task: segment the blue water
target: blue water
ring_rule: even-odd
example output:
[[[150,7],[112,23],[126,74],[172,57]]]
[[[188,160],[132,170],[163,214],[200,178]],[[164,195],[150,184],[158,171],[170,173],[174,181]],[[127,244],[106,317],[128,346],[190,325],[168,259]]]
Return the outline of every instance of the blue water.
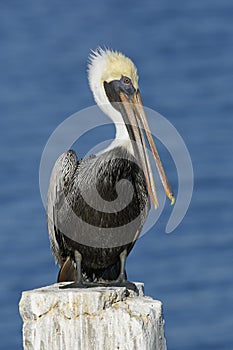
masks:
[[[57,271],[50,250],[45,221],[45,212],[41,201],[38,182],[38,170],[42,151],[48,138],[58,124],[71,114],[94,103],[86,79],[86,60],[91,49],[103,44],[122,51],[133,58],[139,68],[141,92],[145,105],[157,110],[172,122],[184,139],[190,152],[194,167],[195,185],[191,206],[181,225],[170,236],[163,233],[167,218],[165,213],[155,227],[137,243],[128,260],[127,270],[130,280],[145,282],[146,294],[163,300],[168,350],[233,350],[233,233],[232,192],[233,169],[232,155],[233,147],[233,27],[232,23],[233,5],[231,0],[204,0],[108,1],[101,0],[95,3],[83,1],[16,1],[0,2],[0,114],[1,208],[0,212],[1,232],[0,238],[1,274],[0,297],[1,308],[0,327],[1,349],[21,349],[21,321],[18,311],[18,304],[22,291],[53,283],[56,279]]]

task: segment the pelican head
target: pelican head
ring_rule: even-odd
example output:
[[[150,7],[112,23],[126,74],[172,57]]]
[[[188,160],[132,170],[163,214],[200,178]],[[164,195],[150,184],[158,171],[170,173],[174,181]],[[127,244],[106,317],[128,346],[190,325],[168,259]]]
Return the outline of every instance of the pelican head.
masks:
[[[159,174],[167,196],[173,205],[175,200],[151,133],[142,103],[139,90],[137,68],[129,58],[118,52],[109,50],[99,49],[91,53],[88,69],[88,75],[90,87],[93,93],[94,98],[97,104],[114,122],[116,126],[116,138],[129,142],[122,142],[128,149],[140,162],[145,175],[148,192],[156,208],[158,205],[156,190],[144,136],[144,131],[154,157]]]

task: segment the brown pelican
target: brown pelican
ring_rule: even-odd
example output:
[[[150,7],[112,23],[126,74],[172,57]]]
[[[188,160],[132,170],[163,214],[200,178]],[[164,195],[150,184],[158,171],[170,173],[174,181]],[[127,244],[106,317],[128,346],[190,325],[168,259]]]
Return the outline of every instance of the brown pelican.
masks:
[[[47,221],[51,247],[55,260],[61,266],[57,281],[76,281],[67,287],[88,287],[100,285],[124,286],[135,289],[133,284],[127,281],[125,269],[126,258],[137,240],[150,208],[150,198],[157,207],[157,196],[145,140],[144,133],[152,152],[166,194],[173,204],[175,199],[170,186],[151,134],[143,107],[139,91],[137,69],[131,60],[120,53],[115,51],[99,49],[91,54],[88,69],[89,84],[97,104],[112,120],[115,124],[116,130],[116,137],[109,147],[96,155],[79,160],[74,151],[70,150],[60,156],[56,162],[51,175],[47,198]],[[114,205],[120,197],[120,206]],[[127,193],[131,193],[130,201]]]

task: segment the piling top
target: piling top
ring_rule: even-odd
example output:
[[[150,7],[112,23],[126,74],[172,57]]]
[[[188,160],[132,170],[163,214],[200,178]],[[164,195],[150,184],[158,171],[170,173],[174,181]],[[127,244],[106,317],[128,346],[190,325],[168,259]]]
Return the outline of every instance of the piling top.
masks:
[[[164,324],[162,316],[162,303],[149,297],[144,296],[142,283],[136,283],[139,293],[129,290],[124,287],[100,287],[84,289],[59,289],[62,283],[23,292],[19,307],[20,307],[20,313],[24,323],[23,330],[23,341],[25,350],[49,349],[60,350],[76,349],[101,350],[103,349],[108,350],[118,349],[123,350],[166,350],[166,342],[164,336]]]

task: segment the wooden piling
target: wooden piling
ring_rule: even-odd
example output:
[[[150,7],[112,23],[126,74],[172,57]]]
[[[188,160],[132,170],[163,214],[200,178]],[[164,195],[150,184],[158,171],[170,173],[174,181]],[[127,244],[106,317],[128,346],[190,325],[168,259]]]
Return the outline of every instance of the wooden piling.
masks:
[[[143,285],[140,283],[136,283],[139,293],[136,293],[123,287],[103,287],[84,289],[58,289],[61,283],[37,289],[23,292],[20,304],[20,313],[23,320],[23,342],[24,350],[134,350],[166,350],[166,341],[164,335],[164,323],[162,313],[162,302],[143,295]]]

